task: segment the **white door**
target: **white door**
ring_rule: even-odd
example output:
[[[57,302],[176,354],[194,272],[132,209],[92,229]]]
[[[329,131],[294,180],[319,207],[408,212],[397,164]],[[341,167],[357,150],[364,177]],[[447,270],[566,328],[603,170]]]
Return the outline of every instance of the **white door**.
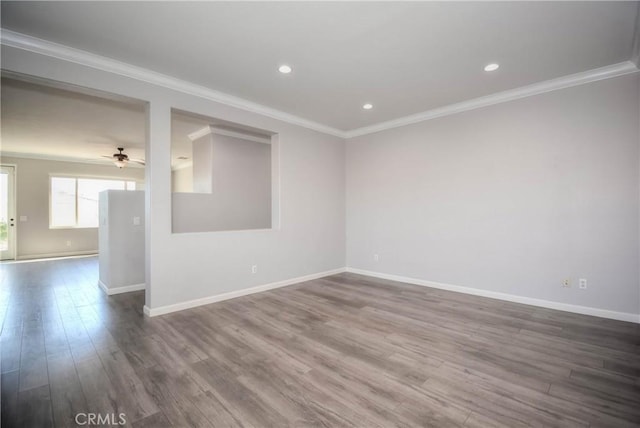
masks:
[[[15,259],[15,191],[15,168],[12,166],[0,166],[0,260]]]

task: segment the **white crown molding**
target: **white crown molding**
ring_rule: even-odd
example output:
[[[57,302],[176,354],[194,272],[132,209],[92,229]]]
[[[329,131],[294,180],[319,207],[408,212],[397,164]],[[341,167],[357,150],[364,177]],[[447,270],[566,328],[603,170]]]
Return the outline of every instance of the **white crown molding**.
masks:
[[[131,78],[191,95],[262,115],[327,134],[347,139],[459,113],[544,93],[637,72],[639,68],[632,61],[628,61],[549,80],[433,109],[365,127],[344,131],[305,119],[240,98],[146,69],[73,48],[1,28],[1,44],[12,47],[64,60],[85,66]],[[636,51],[640,48],[639,41],[635,47]],[[636,31],[636,41],[640,35]],[[634,59],[638,53],[634,52]]]
[[[240,132],[221,128],[209,125],[203,128],[187,135],[192,142],[207,135],[214,134],[226,136],[261,143],[267,144],[271,144],[271,137],[263,137],[247,134]]]
[[[635,64],[630,61],[620,63],[541,82],[457,103],[411,115],[345,132],[347,139],[395,128],[480,108],[557,90],[633,73],[639,71]]]
[[[195,141],[196,140],[212,133],[211,128],[211,126],[206,126],[202,128],[187,135],[187,136],[191,141]]]
[[[114,166],[113,161],[109,160],[79,158],[75,157],[67,156],[53,155],[37,153],[24,153],[14,152],[0,151],[0,158],[5,157],[42,160],[50,161],[69,162],[85,164],[93,164],[105,166]],[[126,168],[144,168],[144,166],[133,162],[129,162]]]
[[[1,44],[7,46],[49,56],[104,71],[120,75],[181,92],[272,118],[327,134],[343,138],[343,131],[256,103],[163,74],[81,50],[12,31],[2,28],[1,33]]]

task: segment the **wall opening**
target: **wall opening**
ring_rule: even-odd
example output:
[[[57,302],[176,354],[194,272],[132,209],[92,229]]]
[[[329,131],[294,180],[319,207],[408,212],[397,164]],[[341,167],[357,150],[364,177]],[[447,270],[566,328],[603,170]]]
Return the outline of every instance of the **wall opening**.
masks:
[[[172,193],[172,233],[251,230],[276,228],[278,219],[278,139],[275,133],[213,118],[172,109],[171,173]]]

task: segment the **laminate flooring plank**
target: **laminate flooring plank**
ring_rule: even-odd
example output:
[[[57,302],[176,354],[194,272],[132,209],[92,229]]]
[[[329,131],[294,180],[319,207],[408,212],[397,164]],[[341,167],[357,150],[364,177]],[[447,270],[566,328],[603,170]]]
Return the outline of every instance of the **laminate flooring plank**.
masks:
[[[188,342],[180,332],[176,330],[174,326],[163,317],[159,317],[151,322],[155,334],[159,335],[166,342],[171,344],[173,350],[180,355],[180,358],[184,360],[186,363],[191,364],[202,360],[208,358],[208,355],[202,350]]]
[[[123,352],[119,349],[99,348],[97,351],[105,371],[111,382],[120,400],[124,405],[127,410],[127,420],[132,422],[154,414],[160,410],[155,403],[144,387],[141,381]]]
[[[593,408],[602,413],[640,425],[640,407],[637,403],[637,400],[631,400],[615,396],[595,389],[573,384],[567,381],[561,381],[552,384],[549,393],[551,396],[571,402],[586,405]]]
[[[107,375],[100,359],[97,357],[84,359],[75,364],[78,375],[87,404],[87,413],[104,414],[118,414],[123,413],[127,414],[127,404],[120,396]]]
[[[15,371],[1,373],[0,382],[0,392],[1,396],[0,405],[0,426],[4,428],[11,428],[18,427],[18,403],[19,381],[19,370],[13,370]]]
[[[159,354],[149,347],[149,342],[145,341],[150,335],[144,331],[135,324],[127,323],[119,323],[107,327],[119,349],[123,351],[132,367],[137,371],[138,368],[148,368],[156,365],[163,354]]]
[[[627,323],[345,273],[152,318],[143,317],[144,291],[107,296],[97,286],[97,257],[20,264],[0,263],[0,333],[2,426],[74,426],[69,420],[80,412],[126,416],[127,426],[154,427],[174,426],[231,427],[394,427],[398,426],[469,427],[568,426],[615,427],[640,426],[640,325]]]
[[[421,387],[427,391],[435,392],[446,400],[455,402],[472,411],[495,419],[504,424],[512,426],[536,426],[540,427],[559,426],[580,426],[585,427],[589,424],[571,423],[563,420],[561,421],[552,416],[547,415],[526,404],[513,400],[507,395],[502,395],[486,391],[468,382],[460,382],[454,379],[443,380],[431,378]]]
[[[637,379],[629,376],[612,373],[601,369],[597,369],[582,367],[572,369],[570,377],[569,383],[587,388],[627,400],[631,403],[636,403],[640,408],[640,384],[637,383]]]
[[[495,420],[490,417],[479,414],[475,412],[472,412],[464,423],[464,427],[473,428],[510,428],[513,426]]]
[[[224,331],[235,337],[262,354],[265,359],[272,359],[277,361],[292,368],[298,372],[303,374],[312,369],[293,353],[288,350],[288,349],[271,344],[268,340],[264,340],[259,336],[255,335],[248,331],[238,326],[231,325],[224,328]]]
[[[21,345],[20,362],[20,391],[24,391],[41,386],[48,385],[48,377],[45,345],[42,325],[37,321],[24,327]]]
[[[330,410],[313,404],[313,400],[309,400],[307,392],[300,388],[292,387],[295,383],[288,383],[279,376],[279,372],[271,368],[268,362],[263,362],[261,366],[253,367],[251,372],[239,377],[238,381],[246,387],[256,393],[262,401],[266,403],[272,408],[278,409],[278,412],[286,418],[291,426],[349,426],[352,425],[343,418],[336,417],[335,413]]]
[[[86,412],[88,407],[80,382],[71,353],[68,349],[66,352],[59,352],[47,357],[53,417],[56,427],[76,427],[75,416],[80,413]]]
[[[176,387],[182,394],[190,397],[198,395],[211,389],[211,386],[190,366],[190,362],[182,359],[176,351],[160,337],[155,334],[142,339],[147,348],[155,357],[158,367],[166,372],[168,377],[171,378]]]
[[[132,426],[134,428],[157,428],[172,427],[174,426],[167,418],[163,412],[159,412],[139,420],[133,423]]]
[[[240,412],[232,406],[218,394],[208,390],[192,398],[193,403],[214,427],[243,428],[259,428],[249,423],[246,419],[241,416]]]
[[[257,396],[254,392],[247,388],[239,382],[234,374],[226,369],[216,361],[212,359],[207,359],[193,365],[200,375],[208,381],[210,385],[214,386],[213,392],[217,394],[227,402],[230,403],[229,409],[235,409],[234,415],[237,419],[242,420],[246,419],[253,425],[257,427],[264,426],[287,426],[287,420],[276,409],[272,409]]]
[[[327,372],[314,369],[304,376],[307,380],[325,393],[336,398],[359,415],[359,419],[363,424],[383,427],[388,426],[410,426],[410,422],[400,415],[395,413],[375,399],[375,395],[371,392],[365,393],[361,386],[356,384],[351,383],[334,376],[327,376]]]
[[[604,370],[611,372],[630,376],[631,377],[640,378],[640,367],[630,364],[628,364],[619,360],[614,361],[605,359],[603,365]]]
[[[617,350],[602,345],[597,341],[590,343],[579,341],[574,341],[569,338],[565,338],[554,335],[548,335],[526,329],[522,329],[518,336],[518,340],[526,340],[539,346],[546,349],[555,350],[559,352],[565,352],[567,356],[574,354],[581,356],[586,356],[590,355],[594,358],[605,360],[611,363],[619,363],[626,366],[635,367],[640,369],[640,354],[634,352]]]
[[[192,396],[183,393],[179,385],[175,383],[173,379],[169,377],[164,369],[157,367],[146,368],[141,376],[142,383],[158,409],[162,408],[162,413],[172,426],[181,427],[194,427],[213,428],[212,424],[198,408],[195,404]],[[133,421],[143,420],[150,416],[158,412],[139,418],[137,418]]]
[[[1,335],[0,336],[0,369],[1,373],[10,372],[20,369],[20,356],[22,348],[22,334],[23,328],[21,324],[20,325],[8,326],[4,327]]]
[[[49,385],[44,385],[19,392],[17,406],[18,410],[17,413],[18,426],[23,427],[32,427],[45,428],[54,426],[52,414]]]

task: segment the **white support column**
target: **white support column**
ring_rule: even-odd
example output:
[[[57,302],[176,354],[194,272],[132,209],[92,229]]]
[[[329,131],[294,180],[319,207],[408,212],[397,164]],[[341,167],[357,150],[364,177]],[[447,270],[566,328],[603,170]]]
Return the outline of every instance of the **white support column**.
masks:
[[[145,275],[146,279],[145,300],[145,311],[153,305],[153,288],[162,285],[163,267],[164,254],[170,245],[171,229],[171,168],[170,164],[171,146],[171,106],[165,102],[152,100],[147,106],[147,141],[145,151],[146,166],[145,171],[145,211],[146,215],[145,252]]]

